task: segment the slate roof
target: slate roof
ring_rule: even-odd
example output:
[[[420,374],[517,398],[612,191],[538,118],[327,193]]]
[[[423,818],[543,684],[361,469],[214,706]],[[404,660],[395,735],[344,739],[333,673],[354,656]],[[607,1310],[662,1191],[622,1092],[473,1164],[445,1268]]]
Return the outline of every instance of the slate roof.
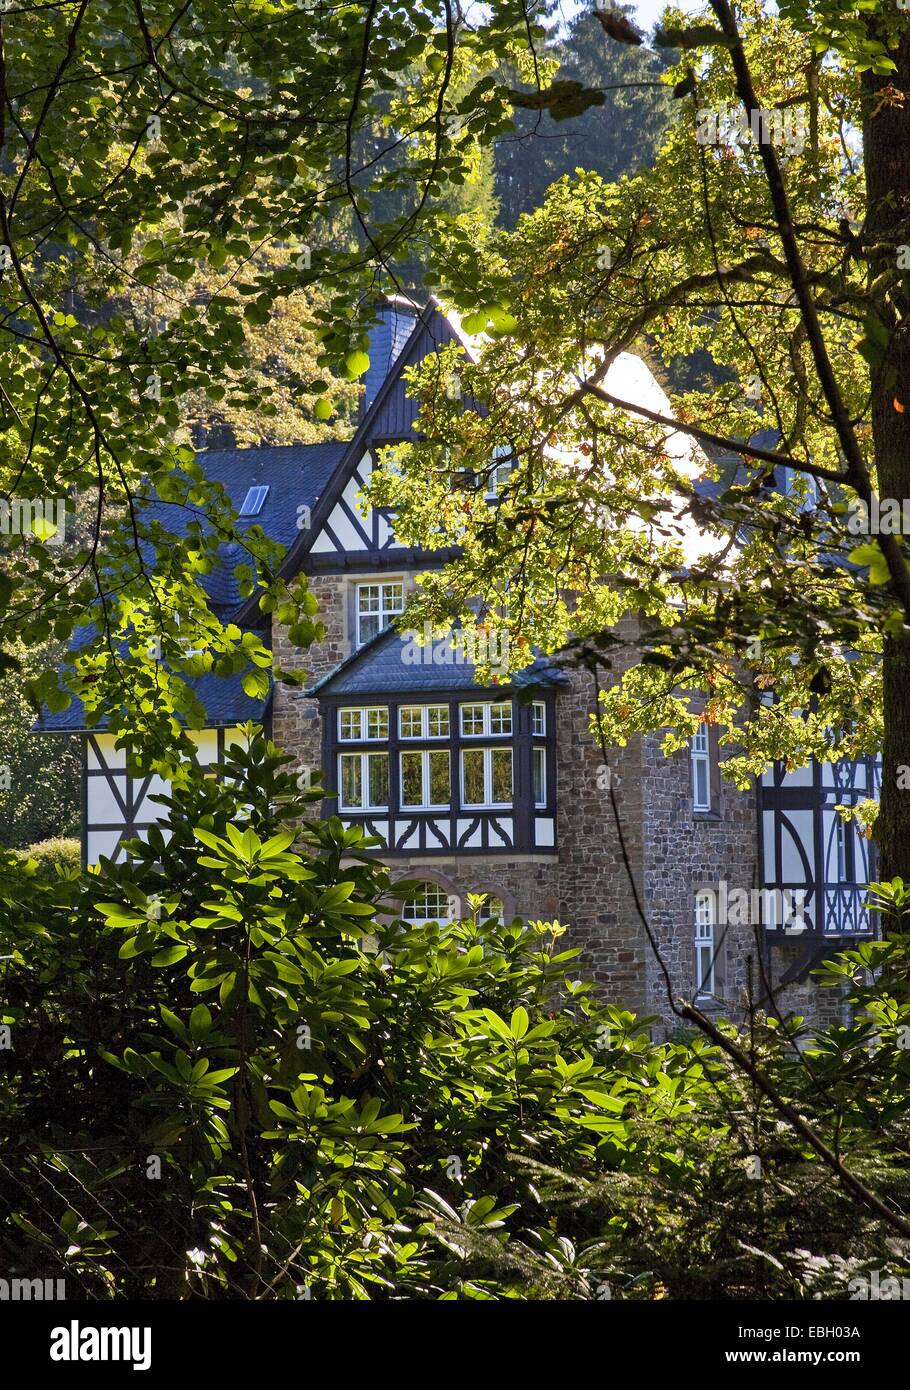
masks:
[[[288,547],[297,536],[298,507],[305,505],[313,509],[347,447],[345,440],[310,445],[202,451],[196,457],[206,476],[222,484],[235,510],[240,508],[250,487],[267,484],[270,488],[259,514],[237,520],[238,531],[259,524],[269,537]],[[251,720],[261,722],[270,699],[251,699],[242,689],[241,674],[225,678],[210,674],[188,681],[207,710],[209,727],[228,727]],[[241,546],[234,543],[220,547],[218,567],[201,581],[214,611],[225,621],[242,601],[232,569],[247,557]],[[57,713],[44,710],[33,726],[36,732],[74,733],[106,726],[103,718],[99,725],[89,725],[83,703],[75,698],[67,710]],[[191,520],[206,521],[199,509],[152,500],[143,511],[145,519],[157,520],[174,534],[184,535]],[[94,630],[88,624],[78,630],[69,649],[77,651],[91,640]]]
[[[209,673],[201,677],[187,680],[187,684],[196,694],[207,711],[206,727],[231,727],[249,721],[261,723],[271,701],[271,692],[263,699],[253,699],[244,692],[242,686],[242,672],[225,678]],[[82,701],[74,697],[69,707],[60,712],[43,711],[32,727],[34,733],[78,733],[94,730],[103,731],[108,723],[104,715],[97,724],[89,724]],[[90,641],[95,632],[90,624],[77,630],[70,646],[70,651],[78,651]]]
[[[195,459],[208,478],[222,484],[235,511],[239,511],[251,486],[269,485],[263,507],[257,515],[237,518],[236,529],[243,532],[258,524],[268,537],[289,548],[298,535],[298,518],[302,507],[314,508],[333,475],[347,447],[347,440],[307,445],[201,451]],[[243,602],[232,570],[248,558],[241,545],[230,543],[218,548],[219,567],[201,580],[213,609],[224,619]],[[158,521],[172,533],[183,536],[192,520],[207,525],[204,513],[198,508],[155,500],[144,509],[144,518]]]
[[[448,690],[475,692],[483,688],[475,680],[475,665],[455,659],[461,654],[452,651],[452,661],[443,663],[432,659],[437,643],[408,651],[418,658],[413,664],[404,660],[408,633],[388,628],[366,643],[308,690],[309,695],[355,696],[380,694],[419,693]],[[539,656],[531,665],[497,688],[506,691],[518,688],[550,688],[567,684],[569,677],[552,660]]]
[[[363,380],[365,389],[362,405],[362,414],[366,413],[414,329],[418,313],[417,306],[402,298],[390,296],[378,309],[378,322],[370,329],[370,367]]]

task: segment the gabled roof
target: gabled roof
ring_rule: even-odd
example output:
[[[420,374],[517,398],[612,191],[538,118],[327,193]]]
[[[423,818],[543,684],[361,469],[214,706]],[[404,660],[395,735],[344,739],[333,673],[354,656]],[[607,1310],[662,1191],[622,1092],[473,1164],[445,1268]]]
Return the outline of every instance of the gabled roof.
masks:
[[[388,334],[388,358],[390,365],[382,382],[378,384],[354,436],[343,448],[343,454],[313,513],[309,529],[298,533],[281,566],[281,573],[287,577],[298,571],[372,440],[377,437],[403,437],[409,433],[418,407],[398,389],[405,369],[419,362],[431,351],[450,342],[456,342],[466,355],[473,356],[473,346],[456,321],[450,321],[432,296],[423,309],[409,313],[409,301],[394,300],[384,318],[380,310],[378,360],[384,357],[384,334]],[[235,616],[235,621],[251,623],[256,615],[256,598],[253,594]],[[404,343],[393,352],[410,320],[411,328]],[[398,391],[398,408],[393,411],[386,410]],[[374,349],[371,342],[371,369],[367,379],[372,374]]]
[[[446,659],[445,638],[419,648],[411,639],[411,632],[387,628],[354,652],[308,690],[310,696],[350,696],[410,693],[421,696],[426,692],[455,690],[470,693],[493,687],[478,684],[475,679],[475,664],[461,659],[462,654],[449,648],[451,660]],[[550,688],[568,684],[568,676],[548,658],[538,657],[530,666],[494,688],[505,693],[518,688]]]

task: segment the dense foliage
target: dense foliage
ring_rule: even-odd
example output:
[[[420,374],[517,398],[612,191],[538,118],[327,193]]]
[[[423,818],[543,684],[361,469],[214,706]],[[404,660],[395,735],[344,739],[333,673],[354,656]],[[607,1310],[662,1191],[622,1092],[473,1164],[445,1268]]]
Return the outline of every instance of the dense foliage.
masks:
[[[32,731],[37,712],[33,701],[28,698],[28,685],[48,667],[62,660],[64,647],[59,642],[49,641],[31,649],[19,643],[8,653],[16,665],[0,677],[0,845],[19,849],[53,836],[78,834],[81,763],[80,748],[67,737],[37,737]]]
[[[197,775],[170,800],[172,835],[134,844],[132,863],[87,874],[61,867],[54,883],[7,855],[0,883],[4,1047],[0,1048],[3,1200],[0,1246],[7,1269],[63,1277],[80,1297],[565,1298],[837,1294],[872,1261],[898,1267],[904,1258],[872,1213],[860,1209],[720,1052],[701,1040],[650,1044],[644,1022],[592,998],[590,986],[571,978],[577,951],[562,949],[560,925],[464,921],[444,929],[403,923],[387,877],[354,830],[305,819],[309,801],[276,749],[250,728],[247,748],[228,752],[223,782]],[[850,1163],[875,1173],[886,1200],[906,1197],[905,1118],[900,1102],[909,1056],[889,1043],[908,1017],[906,945],[866,947],[891,983],[866,998],[871,1022],[821,1039],[804,1059],[775,1044],[775,1027],[756,1019],[748,1045]],[[874,1020],[878,1050],[866,1051]]]

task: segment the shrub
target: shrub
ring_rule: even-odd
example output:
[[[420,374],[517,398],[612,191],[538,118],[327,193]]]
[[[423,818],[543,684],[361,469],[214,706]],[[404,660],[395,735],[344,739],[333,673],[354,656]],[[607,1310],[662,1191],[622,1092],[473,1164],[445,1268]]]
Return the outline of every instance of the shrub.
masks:
[[[358,830],[305,818],[318,792],[301,794],[279,751],[250,727],[248,748],[229,749],[220,782],[193,768],[169,799],[170,837],[154,827],[124,863],[52,878],[24,873],[21,856],[0,853],[0,955],[4,956],[0,1105],[8,1136],[1,1154],[0,1262],[31,1275],[63,1274],[76,1295],[94,1298],[598,1298],[844,1296],[847,1278],[894,1261],[894,1233],[848,1196],[764,1096],[705,1040],[651,1044],[644,1021],[595,1000],[557,925],[465,921],[441,928],[400,920],[400,894]],[[818,1038],[810,1059],[780,1044],[781,1025],[753,1021],[749,1055],[862,1177],[898,1208],[905,1202],[907,1050],[867,1046],[873,1029],[889,1034],[906,1019],[902,934],[890,947],[902,1000],[861,999],[868,1023]],[[881,942],[838,968],[867,973]]]
[[[36,859],[41,873],[53,875],[55,867],[59,865],[62,869],[79,869],[81,865],[81,844],[78,838],[59,836],[40,841],[22,850],[16,851],[16,856],[23,860]]]

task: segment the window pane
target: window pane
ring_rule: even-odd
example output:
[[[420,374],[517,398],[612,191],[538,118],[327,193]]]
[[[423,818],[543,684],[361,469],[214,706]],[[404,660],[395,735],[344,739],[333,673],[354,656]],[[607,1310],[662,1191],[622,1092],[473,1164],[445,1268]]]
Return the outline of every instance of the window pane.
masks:
[[[534,800],[536,806],[544,806],[546,802],[546,753],[544,748],[533,748],[532,753],[532,761]]]
[[[384,753],[369,753],[367,757],[369,773],[369,806],[385,808],[388,804],[389,790],[388,765],[388,755]]]
[[[536,735],[544,735],[546,731],[546,706],[541,702],[534,702],[532,706],[532,732]]]
[[[357,586],[357,624],[358,640],[361,645],[375,636],[380,630],[382,625],[380,616],[381,604],[381,593],[380,586],[375,584],[365,584]]]
[[[362,787],[361,758],[359,754],[344,754],[340,756],[341,774],[341,793],[340,797],[341,805],[348,808],[358,808],[362,806]]]
[[[428,713],[428,737],[447,737],[450,731],[449,706],[429,706]]]
[[[360,739],[361,734],[361,711],[357,709],[341,709],[339,713],[339,737],[343,740],[348,741]]]
[[[706,892],[696,893],[695,906],[695,917],[696,939],[713,939],[714,907],[713,894]]]
[[[492,802],[510,804],[512,799],[512,753],[510,748],[501,748],[492,750],[491,758],[492,764]]]
[[[494,734],[512,734],[512,711],[510,702],[494,704],[490,706],[490,732]]]
[[[461,723],[462,733],[467,736],[480,735],[484,732],[483,716],[484,706],[479,704],[461,705]]]
[[[448,751],[430,751],[427,755],[429,762],[429,778],[430,804],[437,806],[448,806],[450,799],[450,764]]]
[[[505,920],[504,910],[502,901],[496,897],[488,897],[478,914],[478,920],[481,922],[497,919],[501,922]]]
[[[464,804],[476,806],[485,804],[484,774],[484,755],[483,750],[478,749],[462,750],[462,764],[463,798]]]
[[[361,615],[359,619],[359,642],[362,645],[376,636],[381,629],[381,621],[378,615]]]
[[[404,605],[403,584],[400,582],[382,585],[382,606],[385,614],[395,614],[403,611]]]
[[[419,807],[423,804],[422,779],[422,755],[418,752],[402,752],[401,757],[401,806]]]
[[[705,758],[696,758],[693,763],[695,784],[694,793],[695,805],[700,808],[705,808],[710,805],[709,790],[708,764]]]
[[[371,739],[388,739],[388,708],[376,708],[367,711],[368,736]]]
[[[436,885],[428,884],[414,899],[403,906],[402,916],[405,920],[419,922],[445,922],[449,920],[451,903],[448,894]]]
[[[421,721],[422,711],[420,706],[404,706],[399,708],[399,728],[401,737],[414,738],[420,737],[422,732]]]
[[[697,753],[707,754],[709,749],[708,736],[708,728],[706,724],[701,724],[693,737],[692,742],[693,751]]]
[[[714,954],[712,945],[707,945],[696,948],[696,989],[699,994],[711,994],[714,990],[714,979],[713,960]]]

